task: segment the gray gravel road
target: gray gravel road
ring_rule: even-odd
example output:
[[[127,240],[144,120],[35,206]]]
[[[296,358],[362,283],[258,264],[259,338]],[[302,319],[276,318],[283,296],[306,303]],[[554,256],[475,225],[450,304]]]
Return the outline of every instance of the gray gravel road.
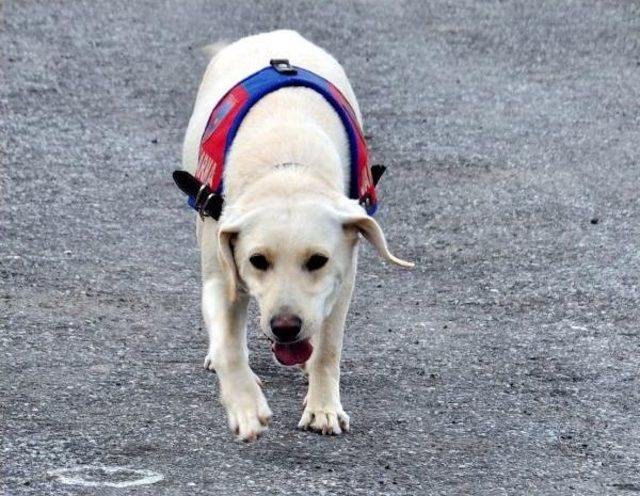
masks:
[[[275,494],[622,495],[640,492],[640,283],[640,6],[638,2],[575,1],[326,2],[71,1],[8,1],[2,6],[0,272],[0,338],[2,346],[2,494],[196,495]],[[374,161],[391,167],[381,186],[381,221],[397,254],[417,262],[416,270],[406,272],[380,263],[370,248],[364,249],[355,300],[349,317],[343,371],[343,403],[352,417],[352,434],[334,439],[296,431],[304,389],[303,378],[274,364],[267,345],[251,326],[252,365],[265,382],[275,424],[261,441],[251,446],[233,442],[217,400],[216,377],[200,368],[207,345],[199,314],[199,270],[192,216],[169,176],[179,162],[181,141],[205,61],[198,46],[278,27],[294,27],[342,60],[359,95]],[[81,464],[123,466],[160,472],[165,479],[155,484],[121,489],[64,485],[47,471]],[[103,483],[111,476],[93,473]]]

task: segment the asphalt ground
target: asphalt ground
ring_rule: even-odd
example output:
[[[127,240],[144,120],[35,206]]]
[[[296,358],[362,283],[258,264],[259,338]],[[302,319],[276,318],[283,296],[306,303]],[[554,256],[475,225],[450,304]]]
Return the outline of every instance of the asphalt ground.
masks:
[[[2,348],[2,494],[52,495],[341,494],[622,495],[640,492],[639,285],[640,257],[640,4],[636,1],[278,2],[104,1],[3,2],[1,33],[0,341]],[[280,27],[293,28],[334,53],[346,68],[361,103],[374,162],[390,167],[382,182],[380,220],[397,255],[418,262],[413,272],[381,264],[370,248],[364,248],[346,336],[342,381],[343,403],[352,420],[352,433],[340,438],[295,431],[305,387],[302,376],[274,365],[268,347],[251,324],[252,366],[263,379],[275,422],[264,438],[252,446],[235,442],[227,428],[214,375],[201,369],[207,343],[199,311],[199,266],[192,215],[169,175],[179,164],[181,142],[205,62],[198,46]],[[154,484],[123,488],[64,485],[51,471],[86,464],[150,470],[165,477]],[[98,481],[130,481],[132,474],[94,473]]]

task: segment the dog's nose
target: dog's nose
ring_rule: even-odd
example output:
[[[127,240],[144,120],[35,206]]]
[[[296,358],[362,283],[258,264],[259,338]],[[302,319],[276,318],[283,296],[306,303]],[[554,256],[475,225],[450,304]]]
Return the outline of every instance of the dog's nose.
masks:
[[[271,319],[270,323],[271,329],[274,335],[280,342],[285,343],[295,341],[302,327],[302,322],[300,318],[294,315],[280,315]]]

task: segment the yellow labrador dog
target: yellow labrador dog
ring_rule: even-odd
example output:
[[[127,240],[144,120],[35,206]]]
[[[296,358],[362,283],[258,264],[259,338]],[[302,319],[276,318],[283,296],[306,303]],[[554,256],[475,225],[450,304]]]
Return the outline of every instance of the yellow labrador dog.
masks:
[[[201,214],[197,220],[197,236],[201,251],[202,269],[202,312],[210,340],[204,366],[218,373],[222,401],[228,414],[229,425],[241,440],[255,440],[266,428],[272,415],[258,379],[249,366],[246,338],[246,315],[249,296],[259,302],[261,331],[272,341],[272,353],[281,364],[303,366],[310,380],[300,427],[326,434],[338,434],[349,429],[349,417],[343,410],[339,392],[340,362],[345,320],[354,284],[359,234],[363,235],[386,260],[405,267],[413,265],[390,254],[382,230],[357,199],[348,197],[352,156],[350,138],[341,117],[322,94],[309,87],[291,85],[263,95],[243,117],[223,162],[224,206],[219,217]],[[248,37],[215,50],[200,86],[184,141],[183,170],[196,177],[202,164],[202,142],[212,121],[215,128],[219,116],[212,117],[212,109],[242,80],[271,64],[273,59],[284,59],[285,72],[291,66],[305,69],[331,83],[346,98],[359,127],[361,120],[358,104],[344,70],[331,55],[293,31],[282,30]],[[221,116],[231,107],[223,105]],[[208,200],[217,198],[207,190]],[[203,205],[203,195],[195,201]]]

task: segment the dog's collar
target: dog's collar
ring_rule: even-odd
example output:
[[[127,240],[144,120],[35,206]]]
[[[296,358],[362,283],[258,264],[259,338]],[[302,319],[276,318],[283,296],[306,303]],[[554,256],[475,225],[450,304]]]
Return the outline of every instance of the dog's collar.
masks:
[[[204,216],[210,216],[217,220],[220,216],[223,206],[223,173],[226,157],[241,123],[251,107],[264,96],[279,89],[290,86],[303,86],[314,90],[322,95],[337,113],[343,123],[349,139],[351,166],[351,178],[349,188],[349,197],[358,200],[370,216],[376,212],[378,204],[375,186],[386,168],[379,165],[369,168],[366,141],[352,107],[344,96],[333,84],[311,71],[290,65],[287,59],[273,59],[269,66],[248,77],[231,89],[213,109],[201,139],[197,170],[194,176],[185,171],[175,171],[173,177],[179,188],[189,196],[188,204]]]

